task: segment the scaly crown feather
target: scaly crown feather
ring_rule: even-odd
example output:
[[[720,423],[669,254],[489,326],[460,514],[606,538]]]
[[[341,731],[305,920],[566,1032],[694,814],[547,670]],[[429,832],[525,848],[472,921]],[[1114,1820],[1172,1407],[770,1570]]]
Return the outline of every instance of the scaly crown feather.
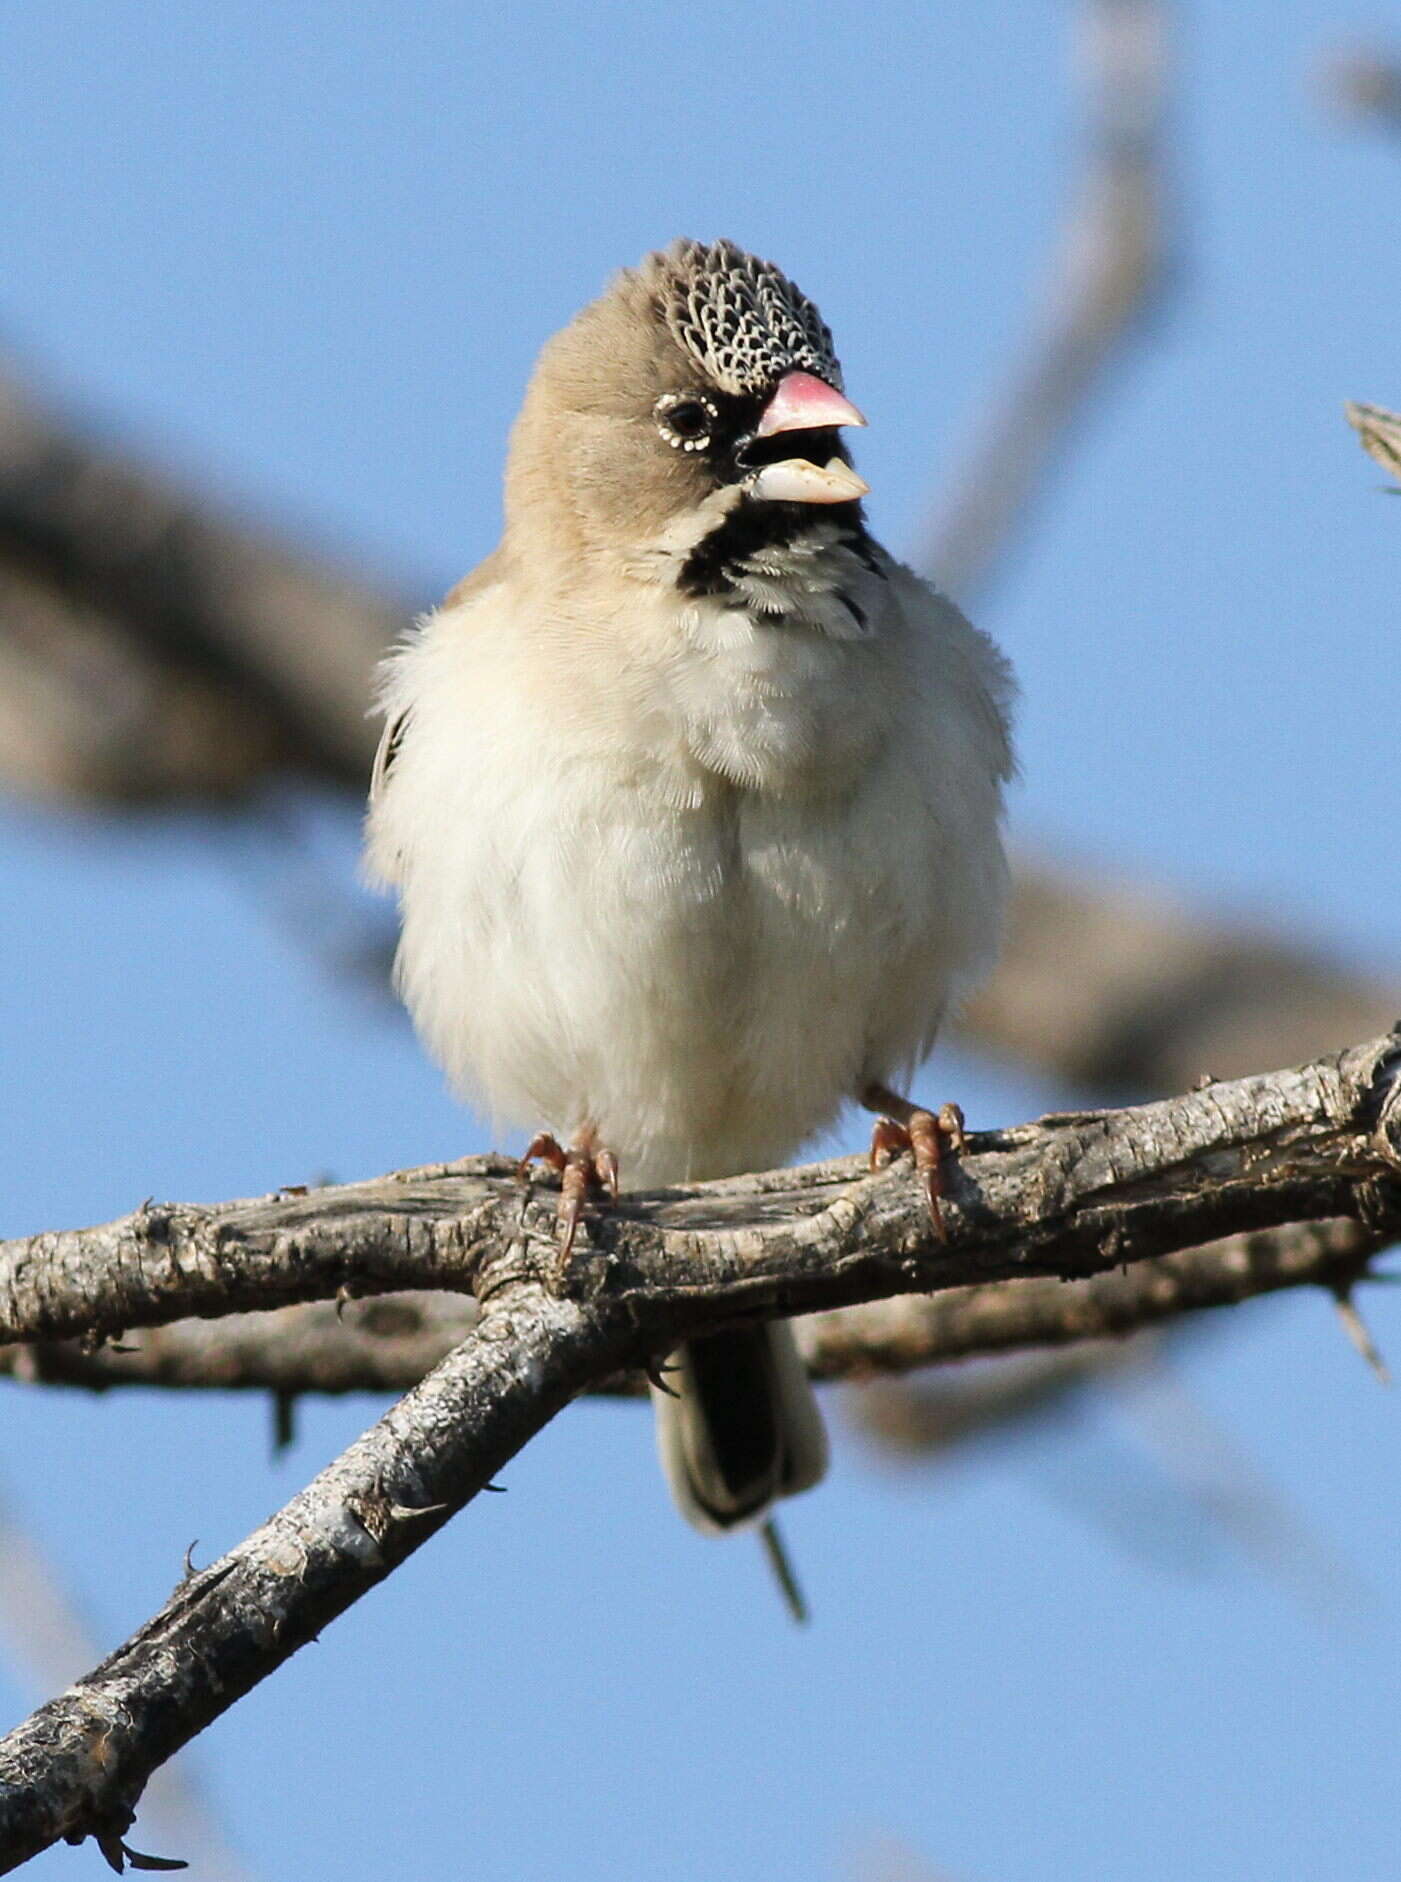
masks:
[[[663,316],[676,342],[698,362],[721,390],[736,394],[763,393],[787,370],[804,369],[841,391],[842,379],[830,332],[814,304],[775,266],[723,240],[711,245],[683,239],[654,258]]]

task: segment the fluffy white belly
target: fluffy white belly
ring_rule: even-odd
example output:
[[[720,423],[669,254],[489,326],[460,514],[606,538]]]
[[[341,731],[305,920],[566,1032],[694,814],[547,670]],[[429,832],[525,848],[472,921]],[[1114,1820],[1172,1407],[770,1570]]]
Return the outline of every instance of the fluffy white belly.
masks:
[[[644,1184],[718,1175],[780,1162],[826,1125],[868,1077],[897,1078],[928,1049],[952,983],[991,942],[1001,886],[996,780],[968,743],[978,730],[964,705],[943,688],[926,699],[900,672],[852,689],[850,662],[882,657],[859,648],[792,639],[795,691],[785,693],[786,641],[770,640],[759,685],[728,687],[746,721],[727,727],[723,686],[678,718],[655,688],[630,693],[624,668],[610,698],[627,706],[627,724],[574,716],[566,739],[552,732],[551,689],[532,689],[505,647],[476,639],[470,667],[431,625],[402,676],[413,719],[372,830],[372,847],[399,884],[404,924],[397,973],[418,1029],[457,1087],[502,1120],[566,1137],[588,1122],[619,1155],[625,1182]],[[719,768],[730,745],[747,765],[767,752],[768,773],[740,777]]]
[[[457,1085],[507,1121],[566,1134],[593,1122],[635,1183],[698,1178],[777,1163],[827,1124],[865,1076],[890,1073],[927,1047],[955,964],[932,884],[906,842],[905,823],[884,768],[852,801],[820,807],[769,802],[716,780],[699,803],[679,806],[654,790],[571,792],[567,809],[546,787],[518,797],[489,842],[442,843],[431,867],[406,884],[400,970],[403,992],[426,1039]]]

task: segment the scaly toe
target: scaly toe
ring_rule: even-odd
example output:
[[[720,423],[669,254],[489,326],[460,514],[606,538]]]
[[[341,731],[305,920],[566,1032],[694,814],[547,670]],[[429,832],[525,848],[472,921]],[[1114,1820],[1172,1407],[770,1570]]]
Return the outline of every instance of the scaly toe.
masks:
[[[560,1196],[556,1214],[557,1250],[547,1281],[550,1291],[558,1293],[565,1289],[580,1222],[593,1191],[604,1191],[615,1202],[619,1193],[619,1161],[613,1150],[597,1144],[596,1134],[590,1127],[580,1131],[567,1150],[547,1131],[533,1137],[516,1169],[522,1179],[528,1178],[532,1162],[541,1161],[560,1176]]]
[[[942,1162],[945,1151],[961,1151],[967,1138],[962,1112],[956,1104],[945,1104],[936,1115],[921,1107],[910,1107],[904,1122],[887,1115],[879,1116],[871,1134],[870,1167],[876,1170],[901,1151],[909,1150],[926,1197],[931,1222],[940,1241],[948,1239],[941,1203],[944,1188]]]
[[[516,1176],[523,1180],[528,1178],[532,1164],[538,1161],[546,1163],[556,1174],[563,1174],[568,1160],[567,1154],[554,1136],[547,1132],[542,1132],[533,1137],[516,1167]]]

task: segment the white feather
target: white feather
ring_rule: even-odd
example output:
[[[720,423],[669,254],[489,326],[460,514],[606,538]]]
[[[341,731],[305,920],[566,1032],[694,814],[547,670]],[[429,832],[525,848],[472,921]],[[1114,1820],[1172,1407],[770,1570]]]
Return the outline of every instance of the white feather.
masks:
[[[664,581],[623,578],[556,613],[508,576],[426,619],[388,665],[383,701],[397,749],[370,807],[370,866],[398,887],[404,919],[397,978],[422,1035],[457,1087],[500,1119],[567,1137],[588,1122],[618,1154],[626,1181],[641,1186],[774,1165],[823,1128],[868,1079],[897,1083],[929,1049],[945,1006],[994,948],[1005,883],[999,832],[1001,785],[1008,772],[1008,672],[990,642],[912,573],[880,556],[873,570],[835,542],[766,554],[736,604],[683,601]]]

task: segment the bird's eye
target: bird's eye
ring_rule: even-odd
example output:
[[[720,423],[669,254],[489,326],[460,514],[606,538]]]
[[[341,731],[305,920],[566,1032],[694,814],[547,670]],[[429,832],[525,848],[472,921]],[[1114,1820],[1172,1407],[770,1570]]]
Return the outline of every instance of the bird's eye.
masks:
[[[671,408],[666,416],[668,427],[687,441],[706,435],[709,419],[706,409],[697,401],[687,401]]]
[[[708,400],[679,394],[667,394],[657,401],[654,414],[661,435],[673,447],[693,452],[703,449],[709,444],[718,416],[716,409]]]

